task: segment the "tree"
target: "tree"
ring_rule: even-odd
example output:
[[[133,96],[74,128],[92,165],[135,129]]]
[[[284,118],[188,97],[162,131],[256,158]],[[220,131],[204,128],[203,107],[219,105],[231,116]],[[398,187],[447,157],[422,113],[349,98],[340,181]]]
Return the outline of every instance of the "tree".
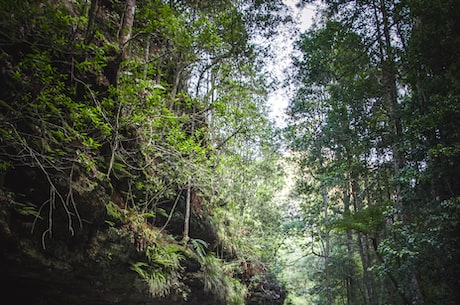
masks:
[[[434,55],[433,49],[421,44],[422,40],[427,43],[435,24],[445,32],[450,33],[453,15],[446,12],[448,22],[441,21],[441,13],[427,19],[426,13],[433,8],[427,3],[414,3],[379,1],[326,1],[321,22],[300,38],[298,45],[302,56],[295,62],[297,93],[290,104],[289,113],[292,119],[288,132],[291,148],[300,156],[299,161],[315,180],[326,173],[333,218],[333,229],[343,232],[349,258],[359,259],[363,274],[353,271],[347,281],[355,285],[348,286],[346,297],[349,303],[372,304],[386,303],[421,304],[435,302],[436,297],[427,294],[427,272],[422,272],[423,261],[430,261],[430,252],[413,240],[436,240],[440,245],[445,242],[425,232],[437,229],[416,215],[443,214],[442,196],[432,196],[445,187],[446,182],[438,189],[434,186],[443,179],[449,181],[449,169],[441,170],[430,153],[434,152],[430,139],[442,150],[438,141],[442,138],[450,143],[457,143],[456,132],[446,137],[441,136],[442,126],[451,119],[442,115],[444,109],[451,109],[453,117],[458,113],[454,102],[456,78],[449,78],[434,90],[434,80],[444,78],[436,71],[454,69],[456,60],[448,53]],[[430,105],[436,105],[435,120],[422,114]],[[447,149],[451,166],[456,166],[456,149]],[[457,197],[455,183],[447,182],[452,188],[447,196],[449,202]],[[332,252],[339,248],[340,238],[331,244]],[[439,6],[438,13],[455,4],[447,3]],[[450,38],[453,34],[442,41],[452,47],[455,43]],[[425,87],[440,94],[435,98],[425,91]],[[320,189],[307,188],[303,191],[323,193]],[[323,170],[318,167],[318,160],[323,160]],[[452,248],[448,252],[455,256],[458,252]],[[439,59],[443,64],[429,66]],[[432,172],[430,166],[435,166],[440,171]],[[429,58],[424,55],[426,50],[431,50]],[[359,257],[354,256],[354,249],[358,250]],[[319,217],[319,211],[309,217]],[[383,282],[378,275],[385,275]]]

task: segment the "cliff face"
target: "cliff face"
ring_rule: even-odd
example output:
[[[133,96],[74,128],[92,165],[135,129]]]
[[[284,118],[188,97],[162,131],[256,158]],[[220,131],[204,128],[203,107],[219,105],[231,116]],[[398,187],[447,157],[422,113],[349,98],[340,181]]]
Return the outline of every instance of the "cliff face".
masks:
[[[225,274],[226,270],[208,261],[204,253],[198,254],[193,247],[176,241],[170,234],[151,228],[144,219],[141,227],[153,234],[149,240],[146,232],[141,232],[133,219],[126,218],[126,222],[119,221],[107,214],[105,203],[111,199],[103,187],[97,186],[73,194],[77,197],[81,223],[69,232],[69,220],[60,208],[56,207],[52,228],[47,227],[32,215],[26,215],[24,206],[15,201],[20,190],[16,188],[16,193],[0,192],[0,266],[1,270],[0,281],[4,298],[18,303],[31,304],[153,304],[237,304],[238,297],[243,298],[246,304],[282,304],[284,300],[284,291],[266,269],[250,271],[241,264],[241,269],[233,268],[232,274]],[[148,257],[153,249],[170,249],[154,259],[154,263],[159,269],[158,275],[164,277],[165,281],[152,284],[148,278],[143,278],[132,266],[152,264],[152,260]],[[177,255],[180,261],[173,272],[160,261],[168,259],[167,255]],[[24,179],[21,190],[34,189],[33,180]],[[4,178],[14,180],[14,174],[9,174]],[[38,187],[41,181],[35,181]],[[20,174],[27,175],[27,170]],[[222,263],[216,259],[215,263]]]

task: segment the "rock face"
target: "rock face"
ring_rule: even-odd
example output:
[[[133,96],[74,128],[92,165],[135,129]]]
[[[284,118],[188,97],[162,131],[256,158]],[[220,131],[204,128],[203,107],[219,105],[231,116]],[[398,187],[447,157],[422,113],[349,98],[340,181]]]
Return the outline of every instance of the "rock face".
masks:
[[[33,215],[27,215],[25,207],[14,201],[13,194],[4,191],[0,191],[0,285],[4,300],[12,300],[16,303],[34,305],[67,304],[65,305],[152,304],[168,305],[173,304],[233,304],[221,291],[206,289],[206,275],[203,270],[204,263],[199,261],[185,246],[180,246],[165,233],[156,242],[170,243],[178,249],[184,247],[177,283],[161,296],[153,296],[146,280],[133,270],[133,263],[146,261],[145,245],[140,245],[132,226],[126,223],[113,224],[109,220],[105,205],[109,198],[104,189],[97,187],[80,196],[78,209],[82,223],[72,222],[73,227],[69,231],[69,220],[62,208],[56,207],[51,228]],[[284,291],[267,270],[259,268],[249,272],[243,269],[240,274],[233,275],[246,287],[245,304],[265,304],[282,305],[284,300]],[[224,280],[211,282],[215,285],[225,284],[225,279],[218,275],[214,278]]]
[[[66,221],[61,222],[62,217],[54,217],[52,232],[47,233],[40,228],[40,221],[34,224],[35,217],[30,215],[21,215],[18,211],[15,202],[2,192],[0,208],[0,242],[2,246],[0,251],[0,267],[2,271],[0,275],[1,286],[5,296],[16,303],[33,304],[143,304],[147,301],[145,291],[136,287],[139,281],[136,274],[130,270],[130,260],[135,260],[137,253],[130,242],[110,235],[107,227],[98,227],[91,225],[91,222],[98,223],[97,218],[104,214],[104,207],[87,201],[92,207],[93,217],[85,219],[82,228],[74,229],[73,236],[69,230],[62,230]],[[85,210],[82,204],[81,211]]]

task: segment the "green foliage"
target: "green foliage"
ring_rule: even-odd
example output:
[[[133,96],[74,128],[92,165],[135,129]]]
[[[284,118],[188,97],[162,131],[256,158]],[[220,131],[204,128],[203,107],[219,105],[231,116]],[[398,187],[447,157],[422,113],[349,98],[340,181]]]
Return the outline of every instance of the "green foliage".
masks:
[[[276,250],[273,243],[264,239],[266,234],[276,234],[281,207],[272,199],[281,186],[281,172],[276,163],[278,158],[276,133],[267,117],[266,97],[269,87],[251,43],[261,24],[279,22],[270,12],[278,12],[281,3],[257,3],[243,4],[223,0],[219,6],[207,2],[153,1],[138,0],[131,36],[125,44],[119,42],[118,34],[130,32],[121,28],[125,12],[121,2],[66,1],[58,5],[48,1],[1,2],[0,7],[0,62],[2,66],[0,102],[0,164],[2,178],[20,168],[36,169],[45,178],[43,183],[50,192],[50,198],[27,198],[32,203],[13,206],[20,213],[33,216],[45,225],[44,236],[50,236],[53,228],[67,227],[73,235],[72,219],[94,219],[86,214],[80,217],[78,209],[90,214],[93,195],[104,202],[110,233],[129,240],[144,259],[132,264],[132,268],[147,284],[153,297],[164,297],[175,291],[185,296],[188,292],[183,282],[185,256],[199,259],[202,266],[203,282],[208,292],[225,304],[244,304],[246,287],[237,280],[228,266],[241,257],[260,256],[272,258]],[[190,239],[194,254],[171,241],[178,236],[164,233],[182,227],[184,191],[188,184],[202,199],[191,216],[200,222],[214,221],[218,240]],[[156,226],[164,220],[168,220],[161,229]],[[70,222],[61,226],[62,219]]]
[[[173,288],[179,285],[179,281],[178,278],[174,278],[171,274],[166,274],[160,269],[152,268],[148,268],[148,264],[142,263],[136,263],[132,265],[132,270],[138,273],[146,282],[148,286],[150,292],[152,296],[157,297],[164,297],[170,294]]]
[[[184,258],[181,247],[173,244],[165,244],[157,243],[148,247],[146,253],[146,255],[149,263],[139,262],[132,264],[131,269],[139,274],[146,282],[152,296],[159,297],[164,297],[168,295],[173,291],[181,292],[182,286],[180,281],[182,268],[181,262]]]
[[[22,215],[29,216],[31,215],[32,216],[40,218],[40,215],[36,208],[36,206],[30,203],[13,202],[12,206],[15,211]]]
[[[190,242],[193,248],[197,254],[200,258],[200,259],[204,259],[206,256],[206,249],[208,248],[209,244],[203,240],[199,239],[192,238],[191,240],[190,238]]]
[[[110,202],[105,205],[108,216],[112,217],[113,218],[118,221],[123,220],[123,210],[120,209],[117,205],[112,202]]]
[[[224,262],[213,255],[208,255],[204,257],[201,269],[203,278],[204,288],[206,292],[211,292],[216,297],[216,301],[223,304],[234,305],[243,305],[245,298],[245,287],[235,279],[231,278],[231,276],[225,268]]]
[[[333,228],[344,230],[350,230],[350,229],[365,233],[371,236],[375,236],[383,227],[386,219],[386,215],[384,212],[384,207],[375,205],[373,206],[369,206],[359,211],[353,212],[345,212],[340,219],[335,220],[332,224]]]
[[[425,266],[435,263],[437,270],[444,270],[451,265],[450,257],[458,257],[458,251],[451,247],[442,254],[434,249],[457,241],[449,232],[446,239],[435,233],[440,228],[428,219],[437,219],[441,227],[450,222],[444,213],[445,203],[456,199],[460,192],[459,183],[454,181],[459,168],[459,133],[453,120],[458,120],[458,58],[450,52],[458,46],[458,35],[451,30],[458,22],[458,11],[452,12],[454,5],[451,1],[433,4],[428,1],[410,2],[376,1],[326,1],[317,23],[298,40],[297,47],[302,55],[294,59],[296,90],[288,110],[291,119],[286,135],[299,166],[298,183],[295,194],[302,199],[307,234],[312,237],[311,251],[324,257],[317,260],[324,264],[321,279],[313,293],[325,304],[335,304],[342,296],[349,304],[365,304],[442,303],[436,293],[443,290],[445,300],[454,300],[458,294],[449,288],[451,283],[433,275]],[[342,272],[340,266],[358,266]],[[445,276],[452,279],[450,272]]]

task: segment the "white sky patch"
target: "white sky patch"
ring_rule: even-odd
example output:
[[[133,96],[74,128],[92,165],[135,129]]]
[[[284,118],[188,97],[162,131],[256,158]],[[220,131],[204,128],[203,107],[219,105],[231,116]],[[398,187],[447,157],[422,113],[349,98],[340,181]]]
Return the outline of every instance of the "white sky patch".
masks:
[[[316,4],[310,4],[300,8],[296,6],[297,0],[282,0],[288,7],[293,19],[297,24],[297,34],[288,33],[288,31],[292,32],[292,29],[285,28],[280,30],[280,34],[276,39],[276,56],[268,68],[277,80],[283,82],[287,76],[286,68],[288,68],[291,64],[291,57],[294,51],[293,46],[294,41],[299,37],[299,34],[305,32],[313,23],[313,19],[316,12]],[[280,86],[281,87],[269,95],[268,102],[269,106],[271,109],[271,116],[280,127],[285,127],[286,123],[285,111],[288,105],[290,97],[290,93],[289,90]]]
[[[292,12],[293,18],[297,21],[298,25],[300,31],[303,32],[309,28],[312,24],[313,22],[313,18],[316,11],[316,8],[317,4],[310,4],[303,6],[305,7],[299,8],[295,4],[300,1],[298,0],[283,0],[284,4],[288,6]]]

